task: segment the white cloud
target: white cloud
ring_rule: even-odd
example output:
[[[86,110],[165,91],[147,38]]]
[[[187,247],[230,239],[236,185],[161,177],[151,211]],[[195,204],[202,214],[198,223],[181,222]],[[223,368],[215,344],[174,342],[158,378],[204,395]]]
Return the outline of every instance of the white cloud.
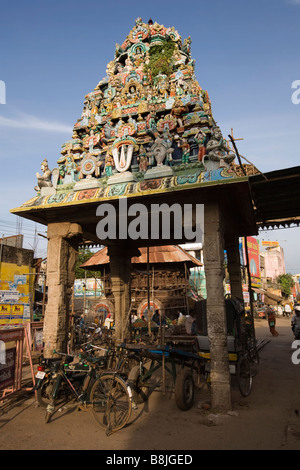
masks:
[[[72,133],[73,128],[72,127],[57,121],[51,121],[31,115],[19,112],[18,112],[16,116],[12,118],[6,117],[0,115],[0,127],[19,128],[40,130],[48,132],[68,133]]]

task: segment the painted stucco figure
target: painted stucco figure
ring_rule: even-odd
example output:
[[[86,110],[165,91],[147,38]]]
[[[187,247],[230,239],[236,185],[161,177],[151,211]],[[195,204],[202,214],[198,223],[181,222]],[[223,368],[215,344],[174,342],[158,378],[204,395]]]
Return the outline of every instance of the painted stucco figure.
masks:
[[[205,155],[203,159],[205,166],[212,164],[212,169],[223,168],[228,168],[230,164],[234,159],[235,155],[227,146],[226,140],[223,137],[220,128],[216,127],[214,130],[211,138],[207,144],[207,155]]]
[[[159,166],[163,166],[164,164],[165,159],[169,160],[172,159],[172,154],[174,150],[171,146],[171,142],[164,139],[158,136],[147,154],[152,160],[154,159],[158,167]]]
[[[44,159],[42,163],[41,164],[41,168],[42,174],[38,173],[39,172],[36,173],[37,181],[37,185],[34,189],[39,192],[42,187],[51,187],[53,186],[52,181],[52,172],[49,168],[47,159]]]

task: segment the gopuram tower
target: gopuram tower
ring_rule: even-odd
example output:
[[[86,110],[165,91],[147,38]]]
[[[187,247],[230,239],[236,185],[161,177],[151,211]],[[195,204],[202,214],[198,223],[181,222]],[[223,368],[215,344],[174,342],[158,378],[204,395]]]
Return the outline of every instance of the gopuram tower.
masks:
[[[66,350],[71,291],[74,281],[74,267],[79,245],[107,245],[110,258],[111,283],[115,301],[115,334],[118,339],[123,335],[130,304],[130,261],[140,246],[186,243],[186,237],[154,240],[148,239],[100,238],[96,230],[99,219],[97,210],[108,202],[115,207],[121,199],[142,202],[149,208],[153,202],[183,205],[189,201],[205,205],[204,255],[207,292],[207,316],[211,350],[213,400],[220,408],[229,406],[230,390],[223,281],[224,250],[227,246],[231,277],[231,292],[242,299],[238,244],[238,237],[256,234],[256,229],[247,177],[239,177],[235,171],[234,154],[229,147],[213,117],[208,93],[201,88],[195,76],[195,63],[191,55],[191,38],[182,39],[174,27],[166,27],[150,20],[146,25],[139,17],[124,42],[116,45],[114,60],[108,63],[105,76],[84,99],[82,114],[74,125],[72,138],[64,143],[55,168],[50,170],[47,158],[42,163],[42,173],[37,175],[36,196],[10,212],[48,226],[47,286],[48,298],[44,323],[45,355],[51,355],[54,350]]]
[[[64,144],[58,164],[55,185],[58,190],[73,185],[74,190],[97,188],[118,183],[139,182],[151,179],[188,174],[198,178],[203,171],[210,172],[200,177],[214,178],[223,173],[225,177],[233,176],[228,171],[234,156],[229,150],[213,118],[208,93],[201,88],[195,76],[195,62],[191,56],[191,38],[183,40],[174,28],[167,28],[151,21],[147,25],[138,17],[133,28],[122,45],[116,44],[115,57],[107,66],[106,75],[98,84],[93,91],[86,95],[82,114],[74,126],[72,139]]]

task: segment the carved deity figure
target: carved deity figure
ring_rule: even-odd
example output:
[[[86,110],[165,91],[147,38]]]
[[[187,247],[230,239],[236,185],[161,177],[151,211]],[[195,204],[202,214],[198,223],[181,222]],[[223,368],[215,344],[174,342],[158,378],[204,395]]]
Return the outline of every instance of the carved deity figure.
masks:
[[[222,135],[220,128],[216,127],[213,132],[213,134],[206,147],[207,151],[207,155],[204,157],[204,161],[208,161],[215,162],[219,168],[228,168],[230,163],[234,160],[235,154],[227,147],[226,142]]]
[[[52,173],[48,166],[48,162],[45,158],[41,164],[41,168],[42,174],[36,173],[37,181],[37,186],[34,187],[35,190],[39,192],[42,187],[52,187]]]
[[[77,168],[75,163],[72,157],[70,155],[68,156],[67,156],[65,164],[65,173],[71,177],[71,181],[74,182],[78,179],[76,178],[77,172]]]
[[[128,72],[131,72],[129,71],[133,70],[133,64],[129,56],[128,56],[125,61],[125,65],[124,70]]]
[[[112,175],[112,171],[114,166],[114,160],[109,150],[106,154],[105,159],[105,170],[106,176],[110,176]]]
[[[182,117],[183,114],[188,112],[188,107],[184,105],[182,101],[178,98],[176,98],[173,106],[171,111],[171,115],[175,117],[177,120],[178,124],[180,128],[183,128],[183,124]]]
[[[143,146],[143,144],[140,148],[140,151],[138,156],[137,159],[139,163],[139,169],[142,173],[143,172],[147,171],[148,165],[148,158],[145,150]]]
[[[179,146],[182,150],[182,163],[189,163],[190,151],[190,146],[187,139],[185,138],[184,138]]]
[[[89,148],[89,152],[92,153],[94,149],[94,147],[99,141],[99,134],[94,135],[94,132],[91,128],[90,135],[86,140],[87,140],[87,145],[85,146]]]
[[[206,135],[200,128],[199,130],[195,136],[194,137],[195,142],[198,144],[198,161],[202,161],[204,156],[206,152],[206,149],[204,145],[206,139]]]
[[[165,140],[162,138],[158,137],[155,141],[151,147],[149,152],[147,154],[150,158],[154,158],[157,164],[157,166],[162,166],[165,164],[163,163],[165,159],[170,160],[172,160],[172,154],[174,150],[175,149],[171,148],[171,143],[172,144],[170,140]]]

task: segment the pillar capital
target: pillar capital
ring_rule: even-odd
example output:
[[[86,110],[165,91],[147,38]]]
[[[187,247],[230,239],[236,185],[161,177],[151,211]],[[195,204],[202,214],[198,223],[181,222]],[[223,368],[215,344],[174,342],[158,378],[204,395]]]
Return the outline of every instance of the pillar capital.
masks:
[[[59,237],[68,238],[72,238],[78,236],[82,234],[82,229],[80,225],[76,223],[64,222],[54,222],[48,224],[48,228],[47,233],[48,238]]]

